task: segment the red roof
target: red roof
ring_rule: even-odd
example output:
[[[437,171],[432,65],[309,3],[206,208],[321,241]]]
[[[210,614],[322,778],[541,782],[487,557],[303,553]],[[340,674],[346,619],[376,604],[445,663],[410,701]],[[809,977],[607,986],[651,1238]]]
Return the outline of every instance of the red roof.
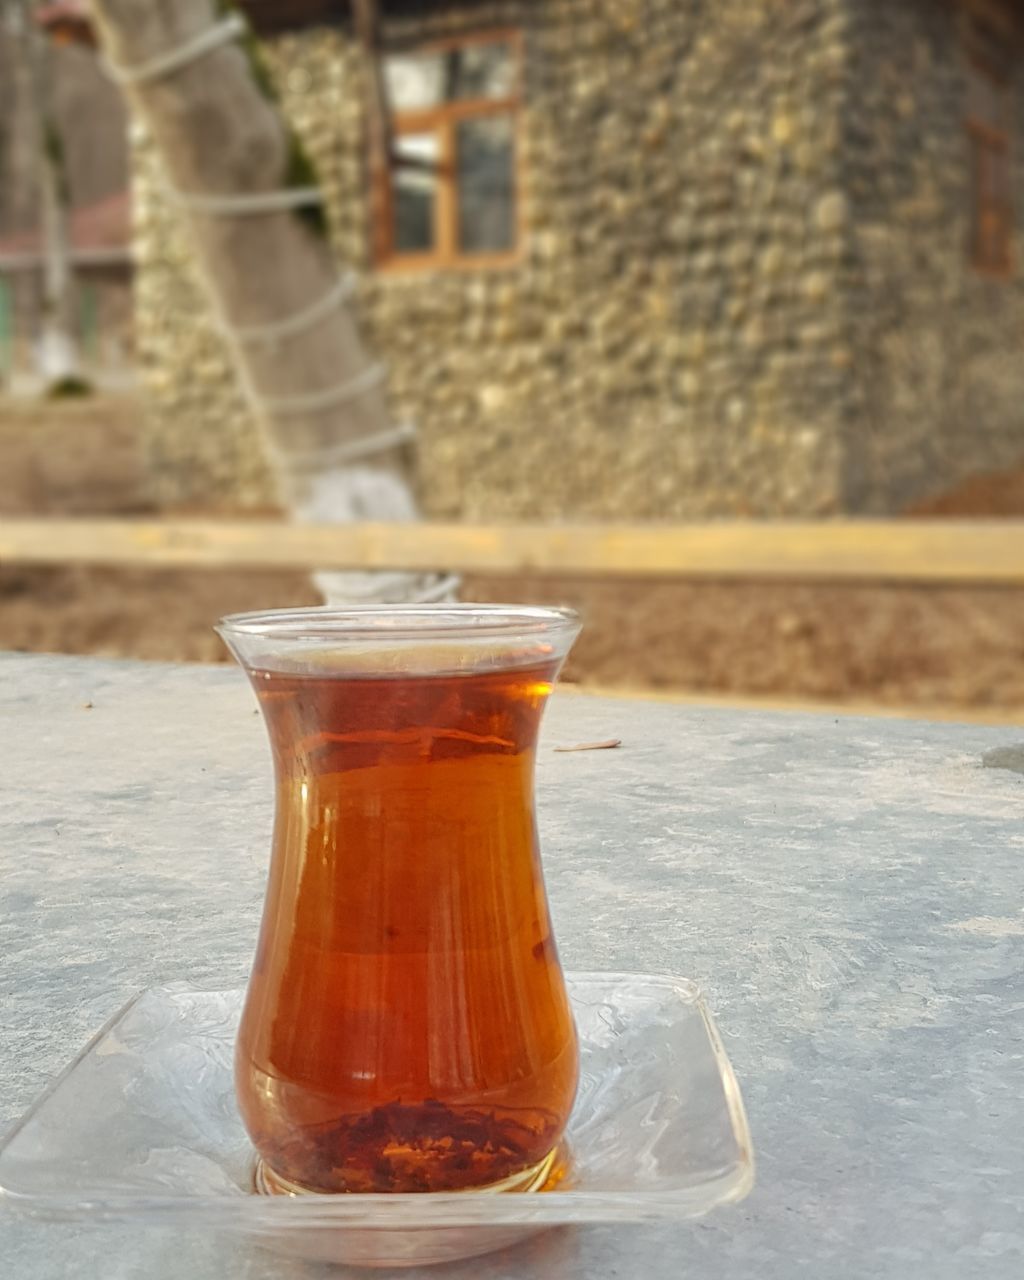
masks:
[[[55,0],[55,2],[42,5],[36,9],[36,21],[46,28],[56,40],[92,45],[94,41],[91,19],[86,0]]]
[[[73,257],[84,262],[129,260],[131,250],[131,204],[129,191],[122,191],[95,203],[72,211],[70,221],[70,232]],[[6,236],[0,240],[0,266],[3,259],[27,264],[41,259],[43,252],[43,237],[39,228]]]

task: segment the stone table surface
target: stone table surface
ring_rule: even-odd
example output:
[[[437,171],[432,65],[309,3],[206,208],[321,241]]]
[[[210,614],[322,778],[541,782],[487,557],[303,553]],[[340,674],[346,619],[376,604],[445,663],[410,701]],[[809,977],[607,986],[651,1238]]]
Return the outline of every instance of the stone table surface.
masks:
[[[564,693],[552,700],[538,765],[540,817],[548,888],[566,967],[673,972],[695,978],[705,989],[743,1088],[759,1159],[758,1184],[749,1199],[696,1223],[660,1227],[595,1227],[543,1237],[535,1247],[421,1273],[470,1280],[672,1278],[1015,1280],[1024,1273],[1024,771],[1024,729],[726,710]],[[252,696],[240,671],[6,654],[0,665],[0,1125],[12,1123],[90,1034],[139,988],[184,979],[207,989],[244,982],[259,920],[271,810],[269,755]],[[0,1209],[0,1274],[13,1280],[318,1279],[338,1271],[280,1259],[247,1245],[177,1230],[28,1222]],[[552,745],[621,737],[620,750],[556,754]]]

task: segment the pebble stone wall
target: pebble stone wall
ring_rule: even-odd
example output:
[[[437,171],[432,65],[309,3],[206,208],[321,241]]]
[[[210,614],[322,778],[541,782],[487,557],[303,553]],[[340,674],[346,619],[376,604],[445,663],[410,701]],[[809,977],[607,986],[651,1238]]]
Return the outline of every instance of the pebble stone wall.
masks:
[[[957,250],[954,232],[917,253],[886,230],[888,219],[902,215],[904,192],[868,196],[872,164],[897,165],[903,132],[873,157],[852,121],[865,85],[880,126],[902,109],[873,78],[875,64],[898,63],[900,39],[916,50],[921,34],[890,11],[933,9],[930,0],[866,4],[889,16],[878,36],[853,0],[523,0],[461,7],[389,24],[389,36],[410,41],[493,27],[520,27],[525,41],[521,164],[525,230],[521,262],[501,269],[392,274],[374,270],[369,254],[362,53],[341,28],[298,33],[267,44],[285,110],[309,150],[329,194],[332,235],[339,259],[361,271],[358,311],[370,344],[389,363],[395,413],[418,422],[423,506],[430,516],[484,520],[573,516],[608,519],[817,514],[886,507],[920,488],[920,436],[930,411],[913,403],[905,322],[923,316],[936,337],[942,328],[929,303],[934,259]],[[136,146],[139,234],[139,340],[152,402],[148,439],[158,498],[169,504],[262,505],[272,493],[255,426],[237,394],[226,353],[209,320],[180,226],[158,194],[153,157],[141,135]],[[958,95],[954,50],[935,48],[929,92],[936,100]],[[876,335],[874,294],[895,275],[902,291]],[[894,449],[864,442],[876,422],[908,437]],[[944,199],[953,200],[964,180],[949,149]]]
[[[965,59],[958,7],[947,0],[857,0],[851,32],[851,97],[844,138],[853,229],[849,275],[843,286],[851,316],[862,398],[846,448],[847,506],[869,512],[897,510],[970,474],[1020,465],[1024,459],[1024,169],[1024,62],[1019,61],[1010,100],[1012,184],[1011,198],[1017,221],[1016,265],[1009,279],[987,279],[973,267],[970,254],[971,160],[965,120]]]

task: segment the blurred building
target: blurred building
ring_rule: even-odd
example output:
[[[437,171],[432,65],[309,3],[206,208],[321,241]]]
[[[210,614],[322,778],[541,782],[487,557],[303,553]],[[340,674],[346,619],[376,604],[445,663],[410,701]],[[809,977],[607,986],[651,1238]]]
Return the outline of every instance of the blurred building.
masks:
[[[124,385],[132,380],[134,368],[133,336],[131,216],[128,192],[124,192],[73,211],[70,220],[71,263],[74,268],[78,333],[84,369],[101,384]],[[42,325],[45,249],[39,229],[0,237],[0,382],[22,378],[30,385],[35,364],[34,343]]]
[[[82,352],[89,374],[99,380],[120,383],[130,377],[134,364],[131,294],[132,251],[124,106],[120,95],[101,72],[92,53],[63,40],[52,51],[51,73],[54,89],[54,113],[61,141],[72,208],[70,232]],[[0,388],[22,379],[31,387],[34,374],[34,351],[40,328],[44,247],[40,230],[37,139],[27,107],[29,91],[23,54],[11,25],[0,21],[0,141],[3,156],[0,177]]]
[[[434,515],[475,517],[771,515],[895,511],[972,473],[1024,462],[1024,279],[1020,255],[1024,202],[1024,89],[1019,58],[1023,4],[982,0],[449,0],[444,4],[383,2],[383,64],[399,161],[386,170],[369,151],[370,55],[353,37],[348,5],[340,0],[248,0],[284,105],[325,187],[338,261],[360,269],[359,311],[369,340],[390,365],[396,409],[420,424],[425,507]],[[184,230],[163,196],[149,145],[140,137],[136,153],[139,341],[153,390],[152,445],[165,500],[263,502],[268,494],[257,439],[189,261]]]

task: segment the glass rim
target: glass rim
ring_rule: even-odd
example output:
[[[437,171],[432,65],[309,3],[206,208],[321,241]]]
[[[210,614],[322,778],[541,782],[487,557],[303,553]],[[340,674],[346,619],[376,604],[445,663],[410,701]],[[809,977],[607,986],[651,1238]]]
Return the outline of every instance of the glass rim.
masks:
[[[252,611],[225,615],[214,627],[223,638],[233,637],[293,643],[353,640],[361,643],[373,638],[386,639],[390,645],[443,640],[463,640],[475,637],[493,639],[526,635],[540,637],[579,631],[581,623],[578,613],[569,607],[505,604],[435,603],[427,604],[368,604],[337,606],[326,605]]]

